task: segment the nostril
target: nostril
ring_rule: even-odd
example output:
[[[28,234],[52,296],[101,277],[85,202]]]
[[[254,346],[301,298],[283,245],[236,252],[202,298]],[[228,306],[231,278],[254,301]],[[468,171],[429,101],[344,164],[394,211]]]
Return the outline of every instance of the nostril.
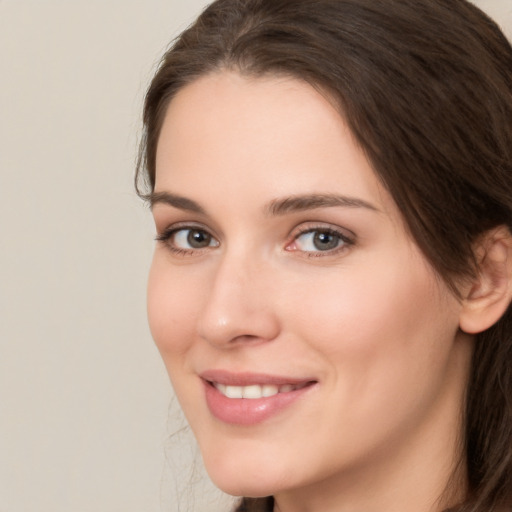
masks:
[[[213,303],[204,313],[198,324],[198,332],[199,336],[211,344],[227,348],[242,345],[254,345],[270,341],[276,338],[280,331],[279,323],[277,317],[274,313],[263,310],[249,310],[242,304],[229,308],[229,313],[219,314],[219,304]]]

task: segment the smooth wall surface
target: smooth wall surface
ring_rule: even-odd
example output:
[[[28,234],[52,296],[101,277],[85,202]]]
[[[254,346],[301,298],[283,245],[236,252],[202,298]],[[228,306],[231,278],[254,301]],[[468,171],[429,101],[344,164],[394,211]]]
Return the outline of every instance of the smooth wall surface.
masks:
[[[145,316],[145,282],[151,256],[153,230],[149,214],[134,194],[132,183],[143,93],[160,56],[171,38],[186,26],[207,2],[198,0],[0,0],[0,512],[211,512],[227,510],[225,503],[206,486],[187,485],[201,476],[190,472],[195,449],[187,434],[170,436],[179,426],[167,377],[150,337]],[[475,2],[497,20],[512,37],[512,2],[508,0],[480,0]],[[190,489],[184,498],[177,498],[183,488]]]

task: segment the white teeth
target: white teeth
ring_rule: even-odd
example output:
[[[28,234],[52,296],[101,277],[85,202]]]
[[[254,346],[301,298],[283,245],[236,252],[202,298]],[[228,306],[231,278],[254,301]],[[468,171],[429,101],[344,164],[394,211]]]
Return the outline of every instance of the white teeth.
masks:
[[[305,386],[305,384],[297,385],[288,384],[283,386],[265,385],[234,386],[214,383],[215,388],[222,394],[227,397],[237,399],[243,398],[248,399],[256,399],[273,396],[279,393],[284,393],[299,389]]]
[[[243,398],[243,390],[244,388],[237,386],[226,386],[225,393],[225,395],[229,398]]]
[[[265,397],[269,397],[274,395],[278,393],[280,389],[276,386],[272,385],[265,385],[263,386],[262,387],[262,396]]]
[[[216,382],[215,386],[217,390],[221,392],[221,394],[222,394],[226,396],[226,385],[217,383]]]
[[[242,397],[248,399],[254,399],[261,398],[262,396],[262,387],[258,385],[252,385],[250,386],[245,386],[241,388],[242,390]]]

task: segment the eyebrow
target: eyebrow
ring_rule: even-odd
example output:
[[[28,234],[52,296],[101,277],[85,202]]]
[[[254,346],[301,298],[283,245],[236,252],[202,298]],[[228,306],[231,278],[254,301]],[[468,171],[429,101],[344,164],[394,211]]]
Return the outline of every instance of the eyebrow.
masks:
[[[288,197],[271,201],[266,208],[267,213],[272,216],[281,215],[288,213],[326,207],[336,207],[363,208],[378,212],[379,211],[374,205],[364,200],[348,196],[331,194],[307,194]]]
[[[267,204],[264,209],[265,213],[270,216],[277,216],[289,213],[309,210],[326,207],[336,207],[363,208],[378,212],[378,208],[366,201],[361,199],[348,196],[331,194],[307,194],[286,197],[281,199],[274,199]],[[149,202],[151,210],[157,204],[165,204],[181,210],[199,214],[206,215],[206,210],[196,202],[188,198],[168,192],[154,192],[149,195]]]
[[[156,204],[164,204],[183,210],[204,215],[206,212],[198,203],[188,198],[167,192],[152,192],[148,198],[151,210]]]

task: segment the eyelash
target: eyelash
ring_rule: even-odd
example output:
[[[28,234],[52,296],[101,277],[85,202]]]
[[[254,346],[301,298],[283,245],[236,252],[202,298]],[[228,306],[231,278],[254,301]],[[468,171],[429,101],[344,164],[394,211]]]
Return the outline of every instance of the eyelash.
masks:
[[[349,236],[340,230],[323,225],[310,225],[300,229],[298,232],[293,234],[291,242],[286,245],[287,248],[296,243],[302,235],[318,233],[334,237],[338,240],[338,245],[332,249],[311,251],[306,251],[299,249],[287,249],[288,251],[300,253],[306,257],[311,258],[334,256],[347,250],[351,246],[355,244],[355,236]]]
[[[287,242],[285,248],[286,251],[299,253],[304,256],[310,258],[333,256],[345,251],[351,246],[355,244],[355,236],[349,236],[340,230],[327,226],[309,225],[292,234],[291,241]],[[166,245],[169,250],[174,254],[178,256],[186,256],[197,255],[213,247],[218,247],[219,243],[216,239],[208,230],[201,226],[191,225],[175,225],[168,228],[156,236],[155,240]],[[338,239],[338,245],[332,249],[312,251],[306,251],[299,249],[290,247],[298,241],[301,236],[315,233],[324,234]],[[214,245],[210,245],[200,248],[193,248],[187,249],[177,246],[170,241],[179,231],[188,232],[194,231],[205,234],[217,243]]]
[[[188,224],[186,225],[175,225],[166,229],[155,237],[155,241],[165,244],[172,253],[178,256],[188,256],[195,255],[210,247],[210,246],[203,248],[193,248],[187,249],[178,247],[170,241],[175,235],[181,231],[188,232],[194,231],[199,233],[203,233],[215,240],[214,236],[210,234],[208,230],[199,225],[192,225]]]

